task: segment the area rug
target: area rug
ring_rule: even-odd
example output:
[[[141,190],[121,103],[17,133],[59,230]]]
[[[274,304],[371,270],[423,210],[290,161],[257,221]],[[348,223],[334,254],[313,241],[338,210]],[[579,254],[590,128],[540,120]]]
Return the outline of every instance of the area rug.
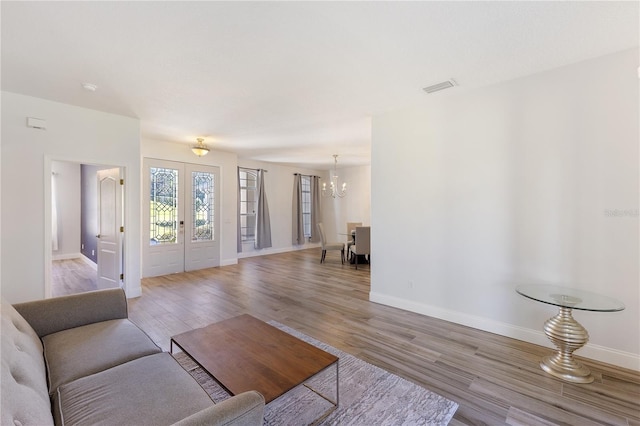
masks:
[[[458,404],[424,388],[339,350],[274,321],[270,321],[269,324],[339,357],[339,407],[318,424],[325,426],[332,425],[447,425],[458,408]],[[330,403],[304,386],[300,386],[266,405],[264,425],[282,426],[311,424],[331,407]],[[183,353],[176,353],[175,357],[181,364],[202,386],[216,403],[230,397],[228,393],[200,367]],[[335,369],[331,368],[311,379],[309,385],[323,394],[331,396],[335,394]]]

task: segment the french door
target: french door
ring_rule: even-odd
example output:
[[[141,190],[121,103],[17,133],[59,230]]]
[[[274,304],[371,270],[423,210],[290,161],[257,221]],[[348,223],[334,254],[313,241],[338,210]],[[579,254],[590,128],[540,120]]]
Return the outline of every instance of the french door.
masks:
[[[219,186],[219,168],[215,167],[161,160],[145,159],[143,169],[144,176],[143,237],[143,277],[149,277],[220,266],[219,212],[220,208]]]

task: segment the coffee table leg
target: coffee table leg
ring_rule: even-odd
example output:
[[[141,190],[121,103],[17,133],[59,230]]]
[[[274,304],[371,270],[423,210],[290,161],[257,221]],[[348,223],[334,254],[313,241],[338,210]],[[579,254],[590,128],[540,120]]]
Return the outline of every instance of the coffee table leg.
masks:
[[[339,365],[338,367],[339,362],[336,362],[336,402],[335,406],[338,407],[339,405]]]
[[[588,368],[583,365],[574,359],[573,352],[584,346],[588,341],[589,336],[587,330],[572,317],[572,308],[560,307],[557,315],[547,320],[544,325],[544,332],[550,340],[558,349],[554,355],[544,357],[540,364],[541,368],[549,374],[569,382],[586,384],[593,382],[594,379]]]
[[[334,411],[336,410],[339,405],[339,361],[335,361],[336,371],[336,390],[335,401],[324,395],[320,392],[309,385],[305,383],[304,386],[333,405],[334,406],[328,409],[325,413],[311,423],[312,425],[316,425],[321,422]],[[321,374],[321,372],[317,374]]]

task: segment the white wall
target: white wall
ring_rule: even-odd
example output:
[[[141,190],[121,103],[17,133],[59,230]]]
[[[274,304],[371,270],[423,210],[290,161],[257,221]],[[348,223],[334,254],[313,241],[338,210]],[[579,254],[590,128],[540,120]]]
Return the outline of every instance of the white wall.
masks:
[[[347,222],[361,222],[366,226],[371,226],[371,165],[341,168],[338,169],[339,183],[347,182],[347,195],[342,198],[321,198],[323,218],[327,218],[326,228],[327,238],[333,241],[346,241],[347,237],[341,234],[346,232],[346,226]],[[323,181],[330,178],[330,172],[323,173]]]
[[[57,209],[58,239],[58,249],[52,251],[53,260],[79,257],[81,250],[81,205],[80,164],[67,162],[51,161],[51,169],[53,174],[52,181],[52,187],[55,183],[57,197],[56,204]]]
[[[2,228],[1,289],[2,297],[11,303],[44,298],[50,294],[51,228],[51,196],[50,185],[52,161],[66,161],[89,164],[112,164],[125,168],[125,287],[128,297],[140,296],[140,149],[138,120],[7,92],[2,92],[2,167]],[[27,117],[46,119],[47,130],[32,129],[26,126]]]
[[[243,243],[243,252],[238,254],[239,258],[283,252],[319,246],[319,243],[306,243],[301,246],[293,246],[292,241],[292,213],[294,173],[299,173],[307,175],[321,175],[320,171],[257,161],[238,159],[238,167],[269,170],[265,175],[265,188],[270,213],[272,242],[272,247],[258,250],[253,247],[253,243]],[[333,222],[334,218],[329,218]]]
[[[574,312],[574,316],[590,332],[590,343],[577,354],[630,368],[640,370],[640,310],[638,230],[639,154],[638,50],[630,50],[466,93],[444,97],[431,96],[424,106],[374,117],[372,132],[372,220],[376,223],[372,249],[376,254],[372,267],[371,300],[551,347],[541,330],[543,322],[558,309],[523,298],[513,290],[520,283],[551,283],[609,295],[626,303],[626,310],[616,313]],[[397,250],[400,235],[404,249]]]

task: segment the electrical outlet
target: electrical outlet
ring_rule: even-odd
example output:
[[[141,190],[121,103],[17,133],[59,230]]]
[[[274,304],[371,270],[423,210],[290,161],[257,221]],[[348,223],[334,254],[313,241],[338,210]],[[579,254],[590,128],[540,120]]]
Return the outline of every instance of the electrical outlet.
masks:
[[[411,280],[409,280],[408,283],[408,287],[412,289],[414,288],[414,282]]]
[[[81,244],[81,250],[84,250],[84,244]]]
[[[92,252],[92,256],[95,256],[95,250],[90,251]]]

